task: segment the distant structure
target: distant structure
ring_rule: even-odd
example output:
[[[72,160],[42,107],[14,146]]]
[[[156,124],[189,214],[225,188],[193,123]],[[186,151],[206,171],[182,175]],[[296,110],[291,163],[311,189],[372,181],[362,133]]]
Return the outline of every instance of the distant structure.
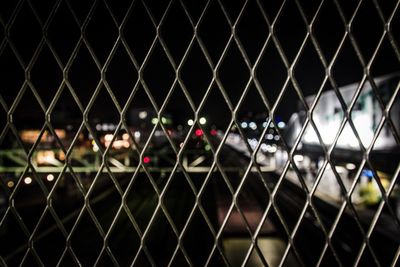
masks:
[[[364,147],[368,147],[371,143],[376,130],[383,114],[376,95],[372,86],[367,79],[363,86],[351,113],[351,118]],[[313,120],[317,127],[323,141],[327,145],[332,144],[336,136],[344,116],[343,110],[334,90],[330,90],[321,94],[313,114]],[[399,84],[400,77],[400,73],[386,75],[373,80],[385,105],[387,105],[391,97]],[[340,136],[335,147],[346,149],[359,150],[359,143],[348,122]],[[290,119],[287,128],[287,136],[290,144],[293,144],[301,129],[305,117],[305,113],[294,113]],[[388,149],[396,146],[396,142],[388,125],[386,123],[374,145],[374,149]],[[352,99],[360,84],[354,83],[338,89],[346,105],[350,105]],[[398,98],[394,103],[390,111],[390,117],[397,131],[400,132],[400,99]],[[319,145],[319,141],[317,135],[312,127],[308,127],[303,136],[301,143],[307,145]],[[315,95],[306,97],[307,103],[310,107],[315,98]]]

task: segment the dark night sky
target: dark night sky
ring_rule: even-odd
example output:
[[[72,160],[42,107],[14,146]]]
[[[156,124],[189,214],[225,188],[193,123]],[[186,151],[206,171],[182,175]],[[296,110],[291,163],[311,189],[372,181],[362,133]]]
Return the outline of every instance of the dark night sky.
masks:
[[[47,37],[63,66],[68,62],[80,35],[80,28],[63,0],[49,28]],[[156,31],[142,4],[137,0],[122,32],[130,49],[138,64],[142,64],[154,38]],[[176,64],[180,63],[194,31],[178,0],[174,1],[169,12],[160,28],[160,32]],[[105,62],[118,36],[118,29],[103,2],[99,2],[85,32],[88,41],[101,65]],[[230,28],[217,1],[212,1],[197,31],[215,65],[218,60],[230,35]],[[250,1],[236,29],[237,35],[253,65],[269,33],[268,28],[255,1]],[[24,64],[28,64],[42,36],[42,32],[38,22],[27,3],[23,3],[21,10],[10,30],[10,37]],[[62,72],[46,44],[33,65],[29,78],[47,107],[50,103],[62,81]],[[85,45],[81,45],[68,72],[68,79],[82,103],[86,106],[100,79],[100,73]],[[143,77],[160,108],[176,75],[161,45],[157,42],[144,70]],[[196,106],[198,106],[211,81],[212,71],[196,41],[181,69],[181,77]],[[124,105],[138,78],[138,74],[125,48],[120,44],[106,72],[105,76],[120,105]],[[275,27],[276,35],[289,61],[293,60],[306,33],[306,28],[294,1],[288,1]],[[237,46],[233,42],[217,72],[232,104],[236,104],[249,78],[250,73]],[[326,1],[314,25],[314,33],[327,60],[332,60],[344,32],[344,26],[332,1]],[[352,31],[360,47],[362,55],[367,59],[371,57],[383,32],[383,26],[371,0],[366,0],[354,21]],[[268,99],[273,103],[281,89],[287,73],[275,46],[270,43],[259,63],[256,74]],[[0,93],[10,107],[21,87],[25,74],[9,45],[5,44],[0,56]],[[295,70],[295,76],[305,95],[316,94],[325,73],[314,48],[309,40]],[[352,46],[347,39],[331,72],[340,86],[361,80],[363,70]],[[211,122],[224,126],[226,118],[230,118],[230,112],[218,88],[213,84],[211,93],[201,113],[209,118]],[[400,70],[400,64],[389,42],[386,37],[370,72],[376,76]],[[44,116],[31,92],[26,92],[14,113],[15,121],[23,123],[27,120],[43,122]],[[103,87],[88,117],[117,122],[118,114]],[[192,113],[180,87],[178,85],[166,109],[179,122],[186,121]],[[253,85],[239,111],[239,116],[267,111]],[[82,115],[69,92],[64,91],[54,111],[68,111],[70,120],[80,119]],[[297,107],[298,99],[291,86],[276,114],[286,119]],[[82,1],[74,0],[69,2],[79,23],[83,22],[93,1]],[[131,1],[107,1],[115,17],[116,23],[120,24]],[[34,0],[32,4],[41,20],[46,21],[54,1],[50,0],[44,1]],[[198,20],[206,1],[184,1],[194,21]],[[146,1],[158,23],[169,1]],[[150,107],[150,101],[140,86],[130,108]],[[227,1],[222,1],[226,6],[227,13],[233,20],[237,17],[244,1]],[[10,19],[14,6],[4,6],[17,1],[0,1],[0,15],[4,24]],[[271,19],[275,17],[282,1],[263,1],[266,14]],[[301,3],[309,20],[313,15],[320,1],[305,1]],[[342,0],[343,10],[348,20],[358,1]],[[396,40],[400,43],[400,12],[396,13],[392,27]],[[384,17],[388,17],[395,4],[394,0],[381,1]],[[0,41],[6,33],[0,31]],[[1,109],[3,123],[6,114]]]

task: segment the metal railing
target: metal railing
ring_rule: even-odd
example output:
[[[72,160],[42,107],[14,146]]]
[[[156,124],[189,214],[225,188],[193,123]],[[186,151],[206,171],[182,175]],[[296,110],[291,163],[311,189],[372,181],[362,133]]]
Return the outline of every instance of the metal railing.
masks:
[[[1,8],[0,61],[2,65],[0,103],[4,121],[0,137],[0,193],[4,200],[0,210],[0,263],[5,266],[89,265],[104,266],[182,265],[229,266],[251,264],[254,257],[264,266],[282,265],[295,261],[297,265],[396,266],[400,255],[399,241],[400,221],[392,201],[397,190],[400,167],[399,162],[393,162],[388,186],[384,184],[381,172],[371,158],[380,137],[384,132],[391,136],[397,149],[400,143],[399,128],[392,111],[398,103],[400,82],[395,83],[388,98],[384,98],[376,79],[375,65],[390,58],[392,62],[387,71],[394,72],[400,69],[399,35],[400,1],[382,2],[361,0],[347,4],[337,0],[305,1],[297,0],[279,1],[271,5],[258,0],[246,0],[235,3],[219,0],[197,1],[171,0],[164,3],[142,0],[132,0],[125,4],[104,0],[87,1],[80,6],[71,0],[54,0],[51,6],[29,0],[19,0]],[[359,125],[354,124],[354,113],[365,85],[370,85],[376,106],[381,114],[368,144],[362,142]],[[327,144],[315,119],[317,106],[327,87],[332,89],[342,115],[331,143]],[[345,182],[336,162],[338,140],[348,128],[357,141],[359,160],[353,167],[353,178]],[[296,157],[304,144],[306,131],[315,132],[319,152],[317,169],[311,183]],[[248,242],[239,264],[227,256],[226,230],[232,223],[233,216],[237,216]],[[277,263],[272,262],[259,243],[264,237],[264,225],[270,221],[280,226],[278,236],[285,244]],[[354,199],[366,169],[380,199],[364,212]],[[290,143],[278,122],[298,102],[305,115],[298,132]],[[349,81],[358,82],[350,101],[343,97],[335,71],[339,68],[348,69],[347,63],[340,63],[343,57],[359,67]],[[318,188],[329,171],[341,194],[334,204],[327,204],[317,196]],[[242,124],[245,112],[263,113],[263,126],[254,124],[258,132],[252,138]],[[242,201],[249,193],[262,204],[254,227]],[[129,122],[132,105],[154,115],[152,122],[142,126]],[[268,135],[275,136],[279,145],[269,144],[284,153],[283,164],[277,166],[273,150],[260,157]],[[51,149],[63,155],[55,167],[38,163],[38,152]],[[337,14],[334,18],[336,41],[320,35],[329,24],[321,22],[327,12]],[[177,111],[183,124],[175,137],[175,128],[166,123],[165,117],[176,110],[176,103],[185,111]],[[320,70],[318,78],[310,66],[310,77],[298,77],[311,52]],[[92,116],[113,122],[107,145]],[[360,33],[374,29],[359,25],[371,20],[377,23],[378,34],[363,40]],[[310,250],[305,249],[303,235],[314,235],[313,228],[321,241]],[[284,77],[273,98],[265,77]],[[72,129],[67,129],[68,117],[54,118],[61,105],[66,115],[75,112]],[[123,135],[129,140],[120,158],[113,145]],[[31,144],[22,138],[21,130],[40,129]],[[233,133],[242,141],[239,150],[227,144]],[[284,188],[301,196],[295,204],[282,192]],[[228,202],[225,213],[218,213],[219,194]],[[76,153],[78,147],[87,149],[90,161]],[[59,131],[60,127],[69,132],[70,140],[66,143]],[[149,134],[139,142],[134,133],[142,130]],[[51,148],[43,148],[44,138],[52,135]],[[113,242],[116,235],[121,239],[132,232],[132,240]],[[204,116],[215,124],[214,128],[199,121]],[[270,69],[263,67],[270,59],[279,62]],[[307,85],[314,84],[318,81],[313,92],[304,93]],[[110,213],[98,210],[99,203],[107,208],[110,202]],[[157,132],[163,136],[161,148],[157,144]],[[382,219],[389,233],[381,235]],[[42,173],[53,173],[52,179],[44,180]],[[325,215],[321,208],[335,211],[333,215]],[[299,216],[285,216],[292,208]],[[165,158],[151,163],[155,154]],[[352,238],[353,232],[359,233],[359,242]],[[91,243],[96,249],[81,248]],[[196,81],[203,73],[206,81]],[[389,241],[391,249],[381,249]],[[193,248],[197,241],[206,245]],[[355,242],[359,247],[344,247]],[[351,227],[344,226],[343,222],[351,222]],[[287,100],[291,93],[296,100]],[[274,60],[267,57],[275,52]],[[238,84],[243,88],[232,90]],[[306,95],[314,94],[312,101]],[[267,158],[275,164],[266,164]],[[312,81],[303,84],[304,78]],[[82,251],[89,249],[89,256]]]

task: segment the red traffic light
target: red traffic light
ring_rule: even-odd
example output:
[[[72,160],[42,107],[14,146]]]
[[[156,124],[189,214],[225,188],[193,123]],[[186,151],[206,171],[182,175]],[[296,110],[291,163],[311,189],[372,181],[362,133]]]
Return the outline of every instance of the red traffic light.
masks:
[[[197,137],[201,137],[203,135],[203,131],[200,129],[196,129],[195,134]]]
[[[151,158],[147,156],[146,155],[143,159],[143,163],[147,164],[151,162]]]

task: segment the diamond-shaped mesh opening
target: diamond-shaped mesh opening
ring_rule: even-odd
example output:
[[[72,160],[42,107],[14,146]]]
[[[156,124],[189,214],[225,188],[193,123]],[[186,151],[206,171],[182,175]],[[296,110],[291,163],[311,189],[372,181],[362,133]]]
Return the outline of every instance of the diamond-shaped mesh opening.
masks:
[[[145,230],[158,203],[158,198],[151,183],[149,179],[145,173],[140,173],[135,179],[130,190],[127,195],[126,202],[132,214],[140,228],[143,232]]]
[[[397,1],[245,1],[124,1],[117,4],[111,1],[32,0],[0,4],[0,222],[0,265],[19,266],[227,266],[372,266],[395,266],[399,257],[399,151],[400,136],[399,111],[400,13]]]
[[[377,129],[379,121],[382,115],[382,112],[379,106],[378,106],[376,94],[372,91],[372,85],[367,81],[363,86],[361,92],[356,101],[351,114],[352,121],[359,137],[364,147],[369,147],[372,141],[374,134]],[[372,119],[368,119],[367,115],[365,115],[365,111],[367,111],[370,110],[372,114]]]
[[[167,134],[172,137],[177,137],[173,138],[174,144],[178,147],[184,140],[186,136],[189,132],[190,128],[194,123],[194,114],[187,97],[179,85],[176,85],[165,108],[161,117],[161,122],[167,130]]]
[[[355,50],[350,41],[349,38],[346,38],[340,50],[338,55],[335,60],[335,63],[332,70],[333,78],[334,76],[337,86],[344,86],[354,82],[360,82],[362,78],[363,74],[363,69]],[[347,104],[349,104],[351,97],[350,99],[343,96]],[[348,74],[352,73],[352,75]]]
[[[221,64],[219,70],[219,77],[228,95],[231,102],[236,105],[241,96],[241,94],[247,83],[249,79],[249,70],[248,70],[241,54],[239,50],[235,44],[231,44],[225,55],[224,61]],[[235,66],[235,68],[231,68],[230,66]],[[236,79],[232,79],[233,76]]]
[[[249,225],[252,232],[256,231],[256,229],[261,221],[264,212],[267,206],[268,198],[267,199],[268,193],[265,188],[263,183],[260,181],[260,177],[256,175],[251,174],[246,177],[245,183],[242,187],[238,196],[237,201],[238,206],[242,209],[244,213],[244,217],[247,221]],[[258,182],[253,182],[249,180],[255,180]],[[254,194],[255,190],[258,194]],[[262,231],[266,231],[265,227]],[[267,225],[264,226],[267,227]]]
[[[179,62],[183,56],[193,35],[193,30],[187,17],[184,10],[179,2],[173,2],[170,7],[168,13],[163,21],[161,30],[162,32],[162,36],[173,57],[175,62]],[[179,27],[179,31],[175,30]]]
[[[89,121],[89,124],[91,128],[90,132],[93,137],[97,137],[101,143],[99,144],[96,143],[97,146],[101,145],[101,147],[106,148],[109,146],[112,140],[113,134],[119,121],[119,115],[118,111],[113,103],[112,99],[105,87],[101,87],[93,104],[90,109],[88,117]],[[98,126],[101,122],[108,126],[100,128],[104,131],[95,131],[99,128]],[[109,106],[107,113],[102,112],[104,106]]]
[[[75,59],[69,69],[69,82],[74,90],[75,93],[82,104],[86,106],[89,102],[89,101],[97,86],[100,79],[100,74],[96,65],[87,48],[83,45],[81,45],[76,55]],[[83,72],[80,68],[81,64],[85,66],[85,71]]]
[[[42,236],[35,241],[35,247],[37,252],[39,256],[42,260],[44,265],[56,265],[64,250],[65,241],[65,237],[59,229],[54,228],[48,234],[46,230],[50,228],[57,223],[49,212],[47,212],[41,223],[38,229],[38,233],[47,233],[40,235]],[[48,241],[54,245],[50,248],[48,248],[47,245]]]
[[[333,1],[326,1],[323,6],[315,22],[314,28],[315,36],[318,41],[325,56],[328,61],[330,61],[334,55],[338,46],[339,46],[340,42],[343,37],[344,26],[340,19],[340,15]]]
[[[209,94],[200,112],[200,116],[206,118],[208,125],[216,125],[217,129],[221,129],[222,131],[226,131],[230,123],[231,116],[227,115],[231,113],[230,112],[229,107],[225,101],[224,97],[219,87],[214,83],[209,92]],[[217,100],[219,104],[217,108],[214,104],[214,100]]]
[[[80,208],[84,202],[84,197],[77,182],[82,183],[86,182],[79,173],[65,173],[59,178],[54,174],[55,179],[59,179],[54,188],[55,193],[52,197],[52,202],[55,213],[57,214],[62,222],[64,228],[69,232],[72,228],[79,214]]]
[[[150,226],[149,233],[149,237],[146,241],[147,246],[153,257],[156,264],[159,265],[166,265],[170,260],[172,256],[174,251],[174,247],[172,246],[168,247],[164,245],[168,242],[175,241],[174,243],[176,244],[176,237],[174,233],[172,228],[163,212],[160,209],[157,213],[152,225]]]
[[[396,56],[392,46],[389,39],[385,38],[382,43],[380,48],[372,64],[370,71],[373,76],[373,77],[378,77],[386,74],[387,72],[386,70],[389,65],[390,71],[391,72],[395,72],[398,70],[395,68],[392,69],[392,66],[396,66],[398,64],[399,60]],[[387,96],[390,94],[394,94],[393,93],[395,89],[395,86],[390,86],[391,91],[390,92],[385,98],[382,93],[381,97],[382,97],[383,100],[387,100]]]
[[[85,30],[85,34],[90,46],[93,50],[97,58],[101,64],[104,64],[118,36],[118,29],[113,20],[110,14],[108,9],[103,2],[99,2],[96,6],[93,12],[88,25]],[[102,38],[104,33],[108,38]],[[99,39],[102,39],[102,41],[98,42]],[[101,29],[101,31],[98,30]]]
[[[303,21],[299,10],[294,2],[288,2],[284,4],[282,12],[279,17],[275,25],[276,29],[276,36],[280,42],[281,47],[286,56],[289,61],[293,61],[302,43],[305,36],[306,31],[306,27]],[[289,40],[291,41],[284,41]]]
[[[20,176],[20,185],[18,189],[16,189],[13,201],[18,214],[23,220],[26,226],[29,231],[33,231],[37,224],[46,205],[46,196],[40,183],[43,183],[41,175],[35,174],[30,170],[29,170]],[[30,199],[30,201],[27,200]]]
[[[144,72],[144,78],[149,89],[158,105],[161,106],[171,87],[174,79],[175,75],[174,71],[169,61],[167,56],[163,50],[163,48],[159,42],[157,42],[151,55],[146,65]],[[157,75],[157,79],[152,78]]]
[[[199,30],[199,35],[207,50],[208,54],[209,54],[214,65],[218,62],[225,47],[229,39],[230,31],[228,22],[226,20],[223,12],[220,5],[216,2],[211,2],[208,6],[207,11],[204,15],[200,23]]]
[[[264,53],[258,65],[257,73],[257,77],[267,98],[271,104],[275,103],[284,84],[286,80],[287,76],[287,70],[275,46],[271,42],[264,51]]]
[[[130,264],[133,260],[135,255],[139,249],[140,241],[139,237],[134,227],[132,222],[129,217],[125,211],[120,211],[122,212],[118,215],[116,223],[110,235],[109,240],[110,248],[114,255],[120,265],[126,265]],[[120,242],[123,242],[124,246],[122,247],[120,246]]]
[[[193,100],[198,107],[210,83],[212,77],[212,73],[207,61],[204,57],[204,55],[200,47],[196,41],[192,47],[181,70],[181,76]]]
[[[135,89],[132,101],[128,104],[128,111],[125,118],[130,130],[133,137],[139,148],[143,148],[146,142],[149,137],[154,126],[158,121],[158,117],[156,112],[148,95],[141,85]]]
[[[307,41],[307,42],[300,59],[297,63],[295,70],[296,79],[302,91],[306,95],[311,96],[316,94],[319,90],[324,78],[325,74],[325,70],[320,60],[319,56],[314,47],[311,41]],[[309,76],[315,77],[312,79],[308,79]],[[318,104],[322,103],[319,100]]]
[[[51,23],[48,28],[48,39],[51,45],[64,64],[68,61],[73,51],[80,36],[80,29],[66,3],[62,1],[55,14],[53,18]]]
[[[90,214],[86,209],[81,214],[79,218],[75,223],[71,237],[71,246],[77,258],[81,264],[89,265],[93,265],[96,259],[95,258],[100,252],[103,244],[101,235],[99,231],[98,224],[97,226]]]
[[[330,91],[329,93],[320,98],[315,107],[315,112],[320,115],[314,119],[315,125],[321,138],[323,143],[327,146],[333,144],[335,138],[338,133],[340,126],[344,116],[342,110],[341,105],[337,97],[334,93]],[[310,138],[314,143],[318,143],[318,136],[313,127],[308,127],[312,133],[310,133]]]
[[[23,68],[9,45],[5,45],[0,55],[0,67],[2,75],[0,77],[2,85],[0,91],[1,96],[7,104],[9,106],[11,106],[21,87],[23,83],[24,79],[24,73]]]
[[[62,78],[62,73],[55,60],[54,57],[48,47],[44,46],[41,51],[31,72],[31,81],[44,103],[48,106],[53,99],[55,94],[57,90],[60,85]],[[49,66],[49,69],[45,70],[39,67],[43,65]]]
[[[176,162],[176,157],[173,148],[169,142],[168,138],[168,132],[165,133],[160,125],[156,125],[155,130],[150,134],[152,134],[148,140],[148,145],[144,152],[144,156],[142,160],[143,164],[150,167],[153,166],[158,166],[166,168],[171,171]]]
[[[397,244],[396,240],[400,233],[398,225],[394,225],[386,226],[387,230],[385,231],[379,230],[392,219],[388,215],[388,210],[385,206],[377,222],[376,227],[372,233],[370,238],[371,242],[371,246],[376,254],[378,260],[380,264],[385,265],[390,265],[395,255],[397,248]],[[387,245],[385,250],[377,245],[383,242]]]
[[[17,107],[13,113],[13,119],[15,127],[19,130],[28,129],[41,129],[44,123],[45,114],[40,104],[34,95],[30,87],[26,87],[25,91],[21,98]],[[34,143],[35,139],[32,139],[32,144]]]
[[[54,105],[51,112],[50,119],[55,130],[55,133],[63,146],[67,150],[73,143],[73,138],[78,136],[78,142],[82,140],[82,132],[79,132],[82,116],[83,116],[82,111],[76,102],[68,87],[64,86],[57,101]]]
[[[211,251],[213,240],[214,239],[210,231],[208,226],[201,213],[197,209],[192,217],[192,221],[189,224],[183,240],[184,245],[191,260],[192,264],[201,266],[205,264],[208,257]],[[198,248],[199,246],[203,247],[202,252],[198,254]]]
[[[268,30],[268,26],[262,15],[262,14],[256,2],[249,2],[246,6],[238,25],[237,26],[237,34],[239,38],[245,49],[246,53],[249,57],[252,62],[255,62],[265,42],[269,32]],[[247,29],[251,28],[251,31],[247,30]],[[228,4],[224,6],[229,6]]]
[[[350,177],[349,175],[350,182],[352,178],[353,179],[358,167],[361,163],[362,157],[361,148],[357,138],[349,123],[346,123],[343,128],[337,141],[333,149],[332,154],[332,158],[333,162],[338,165],[342,165],[346,164],[346,167],[349,171]],[[346,148],[348,149],[346,152]],[[342,179],[344,182],[346,181]]]
[[[214,231],[217,232],[220,228],[227,214],[229,206],[232,200],[232,195],[229,189],[220,172],[213,172],[208,183],[206,188],[203,193],[202,198],[206,200],[213,199],[217,206],[216,210],[209,201],[202,201],[202,205],[205,210],[207,215],[211,221]]]
[[[42,38],[42,33],[40,25],[33,12],[28,2],[23,2],[18,13],[18,18],[14,21],[13,26],[10,30],[10,37],[13,43],[18,50],[25,64],[28,64],[32,58]]]
[[[118,192],[113,185],[113,181],[111,177],[108,173],[101,173],[97,178],[96,182],[92,185],[92,189],[90,197],[89,203],[93,212],[98,220],[103,229],[107,230],[110,226],[112,222],[121,203],[121,197]],[[114,206],[108,208],[107,213],[104,213],[104,201],[96,201],[100,198],[104,198],[105,194],[109,200],[116,204],[112,205]]]
[[[369,60],[376,47],[383,32],[384,28],[382,21],[378,19],[374,20],[368,18],[374,17],[378,17],[377,11],[374,5],[374,1],[364,1],[358,9],[356,17],[353,21],[352,28],[352,32],[354,36],[358,43],[367,43],[360,48],[363,57],[367,60]],[[368,33],[364,30],[364,26],[368,28]]]
[[[294,146],[297,138],[298,138],[305,123],[306,119],[305,107],[304,107],[303,103],[299,103],[298,95],[293,86],[290,83],[285,89],[284,93],[283,98],[280,103],[276,103],[277,107],[275,115],[275,121],[282,121],[286,123],[286,130],[281,137],[282,137],[285,143],[290,147]],[[299,111],[292,116],[292,110],[297,110]]]
[[[124,28],[124,32],[123,34],[136,60],[140,63],[145,59],[155,37],[155,29],[153,24],[146,10],[141,1],[134,3],[132,9],[131,14],[128,18]],[[141,38],[137,38],[138,35]]]
[[[259,93],[255,87],[254,84],[250,84],[250,87],[241,104],[238,111],[239,126],[241,129],[240,134],[250,142],[251,149],[255,152],[255,145],[257,145],[261,138],[264,130],[267,127],[268,117],[265,106],[261,98]]]
[[[6,264],[12,265],[18,263],[20,263],[24,255],[25,250],[15,250],[21,246],[24,246],[28,240],[28,238],[19,223],[19,221],[10,211],[2,220],[2,222],[0,230],[2,234],[1,239],[0,248],[2,255],[8,255],[9,257],[5,260]]]
[[[304,192],[300,186],[300,179],[295,172],[292,172],[288,175],[288,179],[283,181],[277,191],[275,199],[276,203],[277,210],[280,214],[280,215],[289,231],[291,232],[294,228],[300,216],[306,200],[306,197]]]
[[[114,55],[107,69],[107,81],[111,88],[120,105],[124,106],[134,88],[137,81],[137,71],[134,65],[132,60],[126,50],[124,46],[120,44],[116,50]]]
[[[312,265],[316,264],[318,260],[319,255],[321,255],[323,244],[325,243],[323,231],[322,231],[320,226],[314,213],[310,208],[308,208],[302,221],[299,226],[298,231],[294,239],[295,244],[298,242],[302,242],[302,240],[307,239],[312,245],[305,247],[301,248],[296,246],[300,251],[303,250],[301,254],[304,261]],[[306,233],[312,233],[313,233],[312,237]]]
[[[193,193],[186,179],[182,173],[177,173],[172,177],[168,179],[172,179],[168,188],[166,194],[164,198],[164,203],[178,231],[181,231],[187,220],[190,213],[191,213],[194,202],[195,201]]]

